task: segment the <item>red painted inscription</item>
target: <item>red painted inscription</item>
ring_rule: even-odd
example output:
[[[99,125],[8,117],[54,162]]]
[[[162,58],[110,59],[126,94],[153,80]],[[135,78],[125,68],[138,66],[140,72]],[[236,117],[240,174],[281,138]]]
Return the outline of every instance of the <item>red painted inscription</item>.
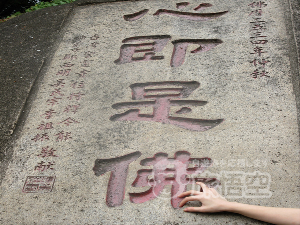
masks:
[[[218,39],[197,39],[183,39],[181,40],[177,40],[172,42],[174,46],[173,53],[171,60],[171,66],[173,67],[177,67],[181,66],[184,62],[185,57],[188,46],[194,44],[199,45],[199,47],[192,51],[190,52],[193,53],[199,53],[208,51],[220,44],[224,42]]]
[[[208,103],[206,101],[190,100],[181,100],[181,98],[186,98],[196,89],[201,85],[195,81],[187,82],[167,81],[165,82],[136,83],[130,86],[132,90],[132,100],[143,100],[145,101],[129,102],[125,102],[114,104],[112,107],[116,109],[133,108],[121,114],[117,114],[111,117],[110,120],[115,121],[145,121],[158,122],[166,124],[171,124],[186,129],[194,131],[206,131],[220,124],[224,119],[209,120],[197,119],[182,117],[174,117],[169,115],[170,107],[173,106],[184,106],[181,110],[177,111],[178,114],[188,113],[192,110],[185,106],[202,106]],[[140,107],[153,107],[153,114],[140,114]]]
[[[119,59],[115,60],[116,65],[117,64],[121,64],[140,61],[159,60],[163,59],[165,57],[163,56],[155,56],[155,53],[158,52],[162,51],[162,50],[171,38],[171,36],[167,35],[160,35],[155,36],[143,36],[127,38],[122,41],[123,43],[140,42],[142,43],[132,44],[124,44],[121,46]],[[144,56],[142,57],[133,57],[134,53],[145,52]],[[150,44],[149,41],[153,41]],[[145,49],[140,49],[143,48]]]
[[[63,131],[61,131],[54,136],[57,136],[56,139],[56,141],[67,141],[68,139],[72,139],[71,134],[71,132],[66,132],[66,133]]]
[[[41,172],[48,170],[52,170],[54,169],[53,166],[54,164],[55,166],[55,162],[49,162],[47,163],[43,161],[41,161],[41,163],[40,161],[36,167],[35,165],[35,170],[37,170]]]
[[[267,22],[262,18],[263,12],[263,8],[267,6],[266,2],[260,1],[256,1],[249,4],[251,8],[251,12],[248,16],[252,15],[252,20],[250,23],[252,31],[251,33],[250,42],[253,46],[252,48],[253,50],[249,53],[255,58],[250,62],[255,68],[255,69],[251,74],[251,78],[270,77],[268,72],[266,70],[266,64],[270,62],[268,59],[267,53],[268,45],[267,46],[268,41],[265,32],[267,28]]]
[[[227,13],[228,11],[217,12],[213,13],[197,13],[187,12],[177,11],[165,9],[159,9],[152,15],[157,16],[164,14],[177,17],[183,18],[188,20],[201,21],[205,21],[217,18]],[[124,20],[129,21],[133,21],[137,20],[141,18],[148,13],[149,9],[145,9],[138,12],[131,14],[125,15],[123,16]],[[193,9],[195,10],[193,11],[198,11],[211,6],[213,5],[209,3],[202,3]],[[189,2],[181,2],[176,4],[176,8],[178,9],[182,9],[189,5]]]
[[[171,203],[174,208],[178,208],[182,199],[177,196],[187,190],[187,185],[190,184],[201,181],[207,182],[211,185],[208,186],[217,186],[220,182],[214,178],[196,178],[195,176],[199,175],[205,171],[212,163],[212,160],[209,158],[190,158],[190,153],[185,151],[179,151],[175,153],[174,158],[168,158],[168,154],[164,153],[159,153],[155,154],[153,158],[146,158],[139,163],[143,166],[152,166],[152,169],[142,169],[137,172],[137,177],[131,186],[136,187],[145,187],[150,186],[151,188],[144,192],[138,193],[129,193],[131,202],[136,203],[141,203],[157,198],[161,193],[166,185],[172,185],[171,192]]]
[[[153,158],[148,158],[141,160],[140,164],[143,166],[151,166],[153,169],[142,169],[137,171],[137,177],[132,184],[133,187],[151,187],[147,191],[139,193],[129,193],[131,202],[136,203],[142,203],[159,197],[166,185],[172,185],[171,192],[171,203],[174,208],[178,208],[179,204],[182,199],[177,196],[187,190],[187,185],[197,182],[204,182],[210,187],[216,187],[221,183],[215,178],[203,178],[197,177],[202,173],[212,164],[212,160],[209,158],[191,158],[189,152],[183,151],[179,151],[175,153],[174,158],[168,158],[168,154],[164,153],[156,153]],[[112,207],[122,205],[124,197],[127,174],[129,164],[141,156],[141,152],[133,152],[133,153],[120,157],[109,159],[96,159],[93,170],[96,176],[99,176],[107,172],[111,171],[111,174],[107,189],[106,202],[109,207]]]
[[[119,59],[115,60],[115,64],[121,64],[141,61],[160,60],[164,59],[164,56],[158,56],[154,55],[158,52],[161,52],[171,38],[171,36],[167,35],[160,35],[155,36],[142,36],[127,38],[121,42],[126,43],[121,46]],[[171,42],[174,46],[170,65],[173,67],[177,67],[181,66],[184,62],[185,57],[187,49],[189,45],[196,45],[200,46],[190,52],[193,53],[199,53],[208,51],[220,44],[224,42],[218,39],[182,39],[173,41]],[[134,57],[134,54],[144,52],[144,56],[140,57]],[[130,44],[126,44],[132,42],[139,42],[141,43]]]
[[[125,188],[128,171],[128,167],[130,163],[134,161],[141,156],[141,153],[138,151],[120,157],[109,159],[97,159],[94,166],[93,170],[96,176],[99,176],[107,172],[111,172],[107,190],[106,200],[107,206],[112,207],[122,205],[125,193]]]
[[[55,151],[54,149],[49,147],[50,146],[45,146],[47,147],[43,147],[41,152],[37,156],[45,158],[43,157],[59,157],[56,155],[55,154],[56,149]]]

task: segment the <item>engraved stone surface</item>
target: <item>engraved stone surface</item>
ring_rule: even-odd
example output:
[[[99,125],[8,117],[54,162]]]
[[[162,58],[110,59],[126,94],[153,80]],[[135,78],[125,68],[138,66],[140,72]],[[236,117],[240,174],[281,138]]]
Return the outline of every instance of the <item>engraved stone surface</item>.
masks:
[[[188,189],[195,188],[195,181],[202,181],[215,188],[229,200],[252,204],[283,207],[300,207],[299,184],[299,129],[297,121],[297,110],[293,85],[296,70],[290,60],[296,50],[291,48],[294,44],[292,35],[287,31],[290,27],[289,8],[286,0],[251,1],[247,0],[232,1],[210,0],[204,3],[193,0],[188,2],[160,1],[146,1],[106,3],[76,7],[65,27],[63,37],[44,74],[28,110],[28,115],[14,146],[14,155],[1,185],[0,194],[1,209],[0,220],[3,224],[220,224],[264,224],[258,221],[232,214],[194,214],[178,209],[179,194]]]

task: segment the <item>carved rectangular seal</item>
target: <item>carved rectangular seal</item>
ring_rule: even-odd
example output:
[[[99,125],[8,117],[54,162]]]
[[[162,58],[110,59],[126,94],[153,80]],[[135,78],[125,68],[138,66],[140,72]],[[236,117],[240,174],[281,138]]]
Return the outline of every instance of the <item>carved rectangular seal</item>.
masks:
[[[28,176],[26,179],[23,189],[23,192],[26,193],[40,193],[51,192],[53,188],[55,180],[55,176]]]

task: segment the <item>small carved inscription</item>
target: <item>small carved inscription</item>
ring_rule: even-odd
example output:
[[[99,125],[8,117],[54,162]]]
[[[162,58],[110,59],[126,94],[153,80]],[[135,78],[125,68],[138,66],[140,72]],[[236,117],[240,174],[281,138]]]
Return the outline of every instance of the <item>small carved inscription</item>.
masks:
[[[53,188],[55,180],[55,176],[28,176],[26,179],[23,189],[23,192],[26,193],[40,193],[51,192]]]
[[[251,9],[249,16],[251,16],[252,20],[250,23],[251,29],[251,33],[250,42],[253,46],[250,53],[254,58],[250,62],[256,69],[251,73],[251,77],[256,79],[257,78],[265,77],[269,78],[269,73],[266,69],[266,64],[270,62],[268,59],[268,53],[267,48],[268,50],[267,42],[268,44],[268,38],[266,35],[267,26],[267,22],[263,18],[264,13],[263,8],[267,6],[267,2],[258,1],[254,1],[248,5]]]

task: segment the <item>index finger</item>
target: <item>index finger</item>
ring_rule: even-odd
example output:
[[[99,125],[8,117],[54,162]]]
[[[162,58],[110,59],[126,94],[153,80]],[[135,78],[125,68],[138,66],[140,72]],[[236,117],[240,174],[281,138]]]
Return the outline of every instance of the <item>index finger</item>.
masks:
[[[196,184],[200,185],[204,193],[208,192],[209,189],[204,183],[200,182],[196,182]]]
[[[197,197],[193,196],[189,197],[184,198],[181,202],[180,201],[179,207],[181,207],[187,203],[187,202],[192,201],[199,201],[199,199]]]
[[[178,197],[181,197],[179,198],[191,195],[201,194],[201,192],[193,190],[189,190],[191,191],[184,192],[178,195]]]

